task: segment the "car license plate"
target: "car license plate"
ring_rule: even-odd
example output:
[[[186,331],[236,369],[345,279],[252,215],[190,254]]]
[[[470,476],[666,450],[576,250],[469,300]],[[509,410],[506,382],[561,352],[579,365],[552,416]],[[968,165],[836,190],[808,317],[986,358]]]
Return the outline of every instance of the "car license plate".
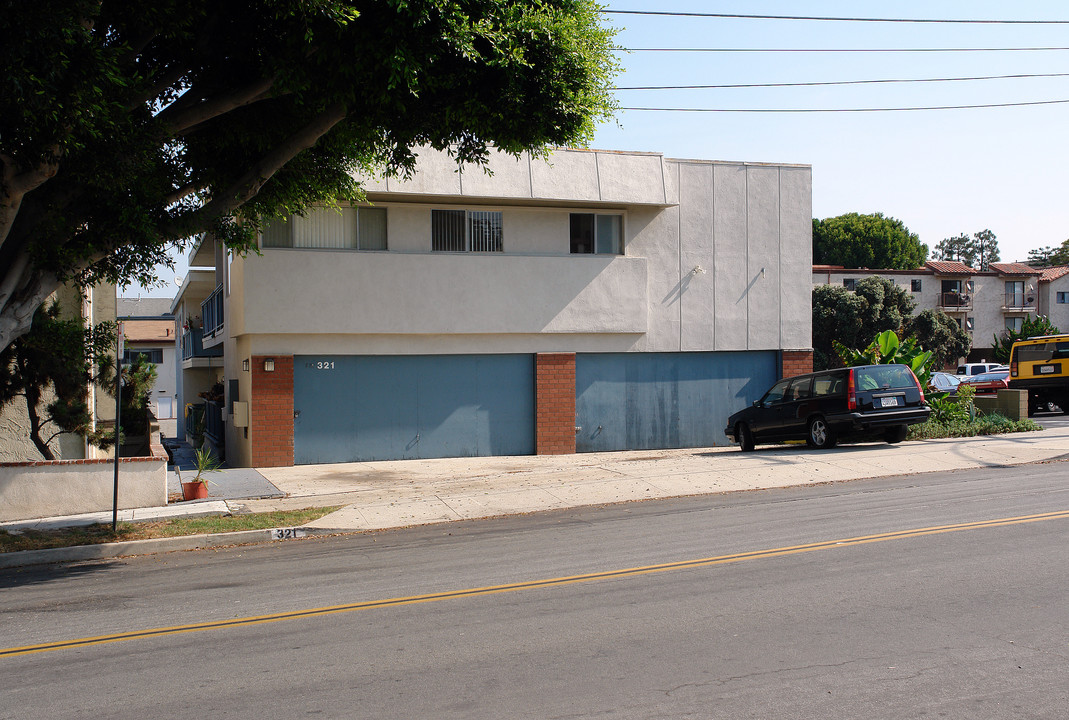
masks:
[[[877,407],[898,407],[898,397],[885,397],[883,398],[877,398]]]
[[[1056,369],[1054,365],[1043,365],[1038,367],[1038,372],[1041,374],[1052,374],[1056,372]]]

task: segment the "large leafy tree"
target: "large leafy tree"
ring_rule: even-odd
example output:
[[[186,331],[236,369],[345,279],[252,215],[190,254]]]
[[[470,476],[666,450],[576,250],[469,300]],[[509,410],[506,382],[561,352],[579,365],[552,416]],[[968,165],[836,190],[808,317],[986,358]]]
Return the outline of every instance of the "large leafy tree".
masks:
[[[936,370],[955,363],[959,358],[967,356],[971,348],[971,339],[968,333],[953,319],[940,309],[926,309],[905,323],[905,336],[914,338],[919,345],[932,353],[932,365]]]
[[[928,248],[899,220],[878,213],[863,215],[855,212],[835,217],[813,221],[813,241],[814,263],[838,265],[851,268],[896,269],[914,269],[921,266],[927,260]]]
[[[409,172],[417,146],[447,149],[461,162],[486,161],[489,144],[512,154],[587,142],[597,121],[611,116],[614,105],[609,89],[617,67],[611,37],[594,0],[165,0],[149,3],[125,0],[2,0],[0,7],[0,313],[0,350],[29,329],[35,308],[62,283],[153,281],[153,268],[195,234],[212,230],[236,251],[248,249],[262,221],[299,211],[313,202],[360,198],[354,172]]]
[[[915,302],[906,291],[887,278],[871,276],[858,281],[853,292],[836,285],[819,285],[814,288],[812,296],[812,339],[814,350],[814,365],[816,369],[823,369],[837,365],[835,342],[850,348],[866,347],[875,336],[886,330],[898,332],[915,309]]]
[[[0,353],[0,408],[21,398],[25,403],[29,425],[29,438],[45,460],[55,460],[51,444],[62,432],[80,434],[96,446],[108,447],[114,438],[94,428],[89,393],[89,386],[98,382],[110,387],[114,367],[109,353],[115,344],[115,325],[107,322],[89,328],[79,319],[64,319],[58,302],[37,308],[30,332],[21,336]]]

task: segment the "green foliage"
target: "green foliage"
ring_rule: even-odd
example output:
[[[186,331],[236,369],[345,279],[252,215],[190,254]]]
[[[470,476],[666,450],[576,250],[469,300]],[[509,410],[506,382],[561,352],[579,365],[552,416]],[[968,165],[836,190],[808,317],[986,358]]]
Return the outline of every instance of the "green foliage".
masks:
[[[1027,264],[1036,267],[1047,267],[1069,265],[1069,238],[1055,248],[1048,246],[1030,250],[1028,254]]]
[[[903,364],[908,366],[921,383],[922,388],[926,386],[931,374],[931,365],[932,353],[921,348],[913,337],[901,342],[894,331],[886,330],[873,339],[863,350],[851,349],[840,343],[834,343],[836,351],[843,363],[848,366],[874,364]]]
[[[92,429],[92,409],[90,405],[89,387],[96,381],[106,385],[113,376],[110,352],[115,342],[115,324],[107,322],[88,328],[81,319],[64,319],[58,301],[36,311],[30,331],[0,352],[0,408],[20,397],[24,399],[29,420],[30,439],[45,460],[56,459],[49,444],[61,433],[73,433],[81,435],[96,446],[109,447],[112,441],[105,435]],[[53,396],[46,404],[42,415],[41,406],[49,392]]]
[[[898,269],[914,269],[923,265],[927,258],[928,250],[915,233],[911,233],[902,221],[877,213],[866,215],[851,213],[840,216],[813,221],[813,238],[814,264],[840,265],[849,268]]]
[[[971,237],[965,234],[944,239],[937,244],[934,249],[934,258],[938,260],[951,261],[960,261],[969,266],[987,272],[991,263],[999,261],[1000,257],[996,236],[992,231],[986,229],[975,233]]]
[[[208,482],[204,475],[220,471],[222,463],[212,453],[211,448],[200,448],[195,450],[195,466],[197,470],[197,475],[189,482]]]
[[[120,421],[123,433],[129,436],[143,435],[148,433],[150,413],[148,403],[151,392],[157,378],[157,367],[143,355],[138,355],[132,364],[123,368],[122,372],[123,382],[121,390],[121,402]]]
[[[993,355],[995,361],[1005,364],[1009,363],[1010,353],[1013,343],[1019,340],[1034,337],[1059,334],[1059,329],[1051,323],[1047,316],[1038,315],[1024,319],[1020,333],[1007,328],[1000,338],[997,334],[993,336]]]
[[[0,294],[0,349],[29,329],[23,318],[65,279],[91,286],[99,280],[153,282],[154,267],[200,232],[213,231],[238,253],[252,248],[261,223],[302,211],[312,203],[362,198],[355,174],[409,174],[419,146],[448,151],[461,162],[486,163],[490,145],[510,154],[588,143],[598,122],[611,117],[616,106],[611,87],[618,68],[612,31],[594,0],[314,0],[167,1],[148,3],[57,0],[48,3],[7,2],[0,23],[0,270],[0,285],[29,291]]]
[[[909,293],[886,278],[871,276],[858,281],[854,293],[840,286],[822,285],[814,287],[812,296],[814,364],[815,369],[824,369],[838,365],[835,343],[853,348],[866,346],[872,338],[885,330],[901,330],[904,320],[911,316],[915,303]]]
[[[905,331],[907,336],[923,340],[923,345],[932,352],[933,357],[932,368],[939,369],[956,362],[958,358],[967,356],[971,348],[971,337],[951,318],[941,310],[928,308],[906,322]]]

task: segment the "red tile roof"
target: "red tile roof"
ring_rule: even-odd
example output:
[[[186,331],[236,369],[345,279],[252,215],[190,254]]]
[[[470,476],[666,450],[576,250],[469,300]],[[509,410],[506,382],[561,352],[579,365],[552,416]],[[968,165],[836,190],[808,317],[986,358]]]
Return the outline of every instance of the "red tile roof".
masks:
[[[1049,282],[1060,278],[1069,273],[1069,266],[1056,266],[1043,269],[1040,278],[1040,282]]]
[[[1016,263],[990,263],[990,269],[1002,275],[1028,275],[1030,276],[1039,275],[1040,271],[1024,263],[1014,262]]]
[[[966,265],[960,261],[926,261],[925,266],[938,274],[945,275],[971,275],[980,272]]]

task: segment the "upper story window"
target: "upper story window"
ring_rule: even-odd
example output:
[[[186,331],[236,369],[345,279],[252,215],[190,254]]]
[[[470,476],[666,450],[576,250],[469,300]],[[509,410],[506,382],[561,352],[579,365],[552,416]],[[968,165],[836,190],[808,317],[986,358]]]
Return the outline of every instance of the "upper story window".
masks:
[[[856,282],[857,282],[855,278],[843,278],[843,286],[846,290],[851,291],[856,291]]]
[[[571,213],[570,218],[570,251],[574,254],[594,253],[623,255],[622,228],[622,215],[611,215],[579,213]]]
[[[911,279],[911,292],[922,292],[922,279]]]
[[[343,207],[338,209],[328,208],[312,209],[307,216],[290,216],[287,221],[276,220],[265,226],[262,233],[264,247],[378,250],[387,250],[387,212],[385,208],[360,207]]]
[[[432,250],[437,251],[470,252],[503,252],[503,226],[502,213],[497,211],[437,210],[432,210]]]
[[[1056,292],[1056,303],[1060,304],[1064,304],[1069,303],[1069,292]]]
[[[122,364],[133,364],[139,356],[144,356],[147,361],[156,364],[163,364],[163,349],[125,349],[122,361]]]

